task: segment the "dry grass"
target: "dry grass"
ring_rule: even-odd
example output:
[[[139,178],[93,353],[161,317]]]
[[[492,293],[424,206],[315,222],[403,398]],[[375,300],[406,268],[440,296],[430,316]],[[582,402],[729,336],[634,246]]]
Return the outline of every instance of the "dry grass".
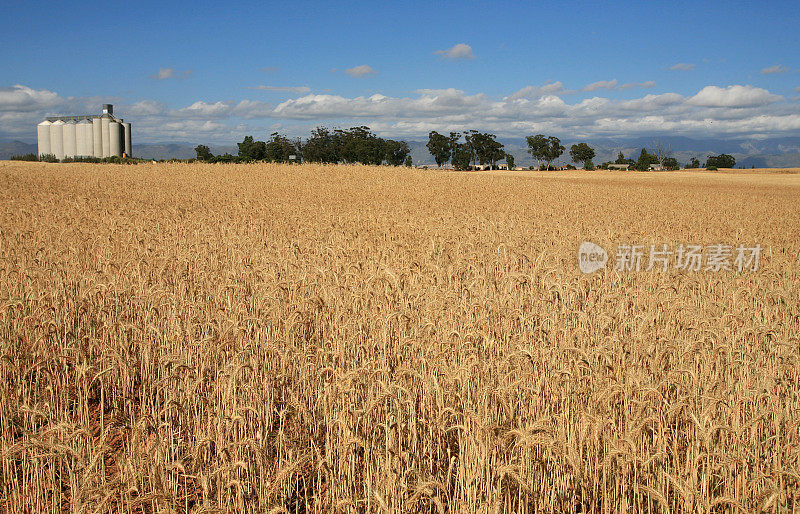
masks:
[[[289,512],[779,512],[800,511],[800,177],[791,175],[597,172],[464,174],[367,167],[174,165],[113,166],[0,163],[0,512],[208,512],[212,511]],[[586,277],[577,271],[575,249],[584,238],[614,249],[618,243],[759,243],[765,248],[760,270],[753,273],[601,272]]]

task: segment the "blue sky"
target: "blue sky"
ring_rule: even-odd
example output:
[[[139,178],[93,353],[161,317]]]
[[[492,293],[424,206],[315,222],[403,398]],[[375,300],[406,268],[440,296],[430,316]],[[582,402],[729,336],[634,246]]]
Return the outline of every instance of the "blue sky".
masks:
[[[367,124],[383,135],[420,139],[430,130],[486,129],[507,137],[543,132],[568,137],[626,136],[665,133],[702,137],[800,136],[800,22],[796,2],[728,2],[487,3],[455,2],[382,3],[378,2],[290,2],[246,4],[144,2],[120,4],[114,12],[107,3],[20,3],[6,9],[0,41],[0,138],[34,140],[34,125],[45,115],[96,112],[104,101],[114,103],[117,115],[133,122],[136,139],[141,142],[168,141],[231,143],[250,133],[262,138],[275,129],[292,136],[306,135],[315,125],[340,126]]]

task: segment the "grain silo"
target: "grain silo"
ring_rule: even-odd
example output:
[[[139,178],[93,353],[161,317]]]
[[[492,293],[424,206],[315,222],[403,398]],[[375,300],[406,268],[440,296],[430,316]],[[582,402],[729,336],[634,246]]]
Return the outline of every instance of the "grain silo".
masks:
[[[60,160],[64,158],[63,136],[62,129],[64,125],[64,122],[60,120],[55,120],[50,126],[50,153]]]
[[[92,132],[93,138],[92,153],[93,157],[100,158],[102,157],[102,127],[100,118],[92,118]]]
[[[91,126],[89,122],[85,119],[78,121],[76,128],[76,155],[82,157],[91,155],[91,152],[87,151],[87,140],[91,145],[91,139],[87,139],[87,136],[91,137],[87,132],[87,128]]]
[[[66,157],[115,157],[131,156],[132,147],[131,124],[113,116],[113,105],[104,103],[101,115],[54,116],[49,117],[37,126],[37,134],[39,155],[53,154],[60,160]]]
[[[37,125],[38,153],[39,158],[43,155],[51,154],[50,134],[50,130],[51,122],[46,120]]]
[[[65,157],[74,157],[77,155],[76,140],[76,124],[74,120],[67,120],[62,128],[63,132],[63,148]]]

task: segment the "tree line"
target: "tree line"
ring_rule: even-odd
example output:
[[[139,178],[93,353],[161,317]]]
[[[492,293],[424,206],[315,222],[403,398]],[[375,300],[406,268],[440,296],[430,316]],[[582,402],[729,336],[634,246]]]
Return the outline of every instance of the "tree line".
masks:
[[[473,168],[477,165],[495,167],[498,161],[505,160],[509,169],[514,169],[514,156],[504,151],[504,145],[498,142],[495,135],[474,130],[463,132],[450,132],[448,136],[432,130],[429,134],[429,140],[426,146],[439,167],[449,163],[455,170],[464,170]],[[529,153],[537,162],[537,169],[541,170],[544,163],[546,169],[550,169],[553,161],[559,158],[566,149],[557,137],[538,134],[526,138]],[[593,169],[594,150],[586,143],[571,145],[570,155],[574,163],[582,163],[586,169]],[[463,135],[464,141],[460,141]]]
[[[251,136],[246,136],[242,142],[238,144],[238,155],[227,154],[214,156],[207,145],[200,145],[195,148],[198,160],[206,162],[250,162],[259,161],[288,163],[293,162],[338,163],[352,164],[356,163],[376,165],[386,164],[394,166],[406,165],[411,166],[410,148],[406,142],[381,138],[374,134],[369,127],[360,126],[347,129],[337,129],[331,130],[325,127],[318,127],[313,130],[310,137],[305,140],[300,139],[290,140],[277,132],[272,133],[268,141],[257,141]]]
[[[198,145],[195,149],[198,160],[206,162],[247,162],[262,161],[271,162],[358,163],[372,165],[412,166],[409,146],[406,142],[378,137],[367,125],[345,129],[329,129],[318,125],[306,140],[299,138],[292,140],[274,131],[267,141],[258,141],[248,135],[238,145],[238,154],[213,155],[207,145]],[[504,150],[504,145],[498,141],[496,135],[476,130],[445,133],[430,131],[426,146],[438,166],[450,165],[456,170],[467,170],[482,167],[497,168],[499,162],[505,161],[509,169],[515,169],[515,157]],[[616,160],[602,163],[599,168],[608,169],[614,165],[627,165],[635,170],[648,171],[654,164],[665,170],[678,170],[681,166],[668,149],[655,140],[653,154],[642,148],[638,159],[626,158],[621,151]],[[567,150],[558,137],[537,134],[526,137],[527,151],[536,162],[536,170],[552,169],[554,163]],[[594,169],[595,150],[585,142],[570,145],[569,154],[572,163],[581,164],[586,171]],[[726,153],[716,156],[709,156],[702,166],[710,169],[735,167],[735,159]],[[693,158],[685,167],[698,169],[701,165],[697,158]]]

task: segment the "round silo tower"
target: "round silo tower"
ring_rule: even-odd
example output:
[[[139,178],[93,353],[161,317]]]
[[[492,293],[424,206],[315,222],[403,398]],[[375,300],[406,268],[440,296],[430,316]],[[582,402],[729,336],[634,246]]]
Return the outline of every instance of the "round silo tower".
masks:
[[[86,119],[82,120],[84,124],[85,156],[90,157],[94,155],[93,148],[93,125],[91,119]]]
[[[89,155],[87,151],[87,138],[86,129],[89,125],[85,119],[84,119],[77,122],[76,127],[76,156],[81,156],[81,157]]]
[[[120,123],[112,119],[109,123],[109,150],[110,156],[122,156],[122,127]]]
[[[70,119],[63,125],[63,150],[66,157],[73,157],[77,154],[76,141],[76,123]]]
[[[102,141],[102,128],[101,119],[98,117],[92,119],[92,132],[93,140],[92,151],[92,155],[97,158],[103,158]]]
[[[57,120],[50,125],[50,138],[51,152],[58,160],[64,159],[63,130],[64,122],[60,120]]]
[[[132,157],[132,145],[131,124],[127,122],[123,122],[122,124],[124,140],[124,152],[127,157]]]
[[[102,144],[102,153],[104,158],[110,156],[110,149],[109,130],[110,118],[106,116],[101,118]]]
[[[50,130],[51,122],[46,120],[37,125],[38,154],[39,158],[43,155],[51,153],[50,136]]]

